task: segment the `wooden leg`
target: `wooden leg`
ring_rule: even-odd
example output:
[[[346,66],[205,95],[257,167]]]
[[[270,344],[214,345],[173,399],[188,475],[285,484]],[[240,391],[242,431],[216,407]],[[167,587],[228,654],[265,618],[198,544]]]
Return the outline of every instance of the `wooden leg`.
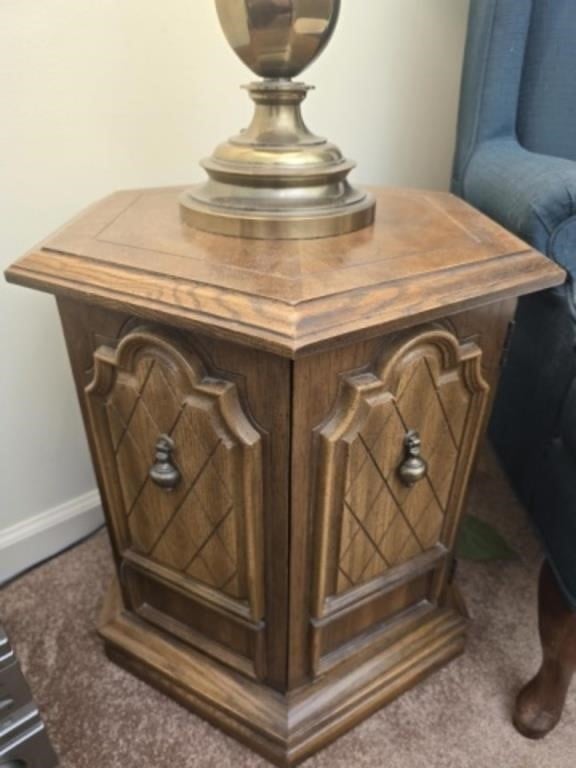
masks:
[[[540,670],[534,679],[528,683],[518,696],[514,716],[514,725],[521,734],[529,738],[536,739],[543,738],[556,727],[561,718],[569,686],[576,668],[576,612],[570,609],[559,587],[549,564],[545,561],[540,575],[539,598],[539,627],[543,653],[543,661]]]

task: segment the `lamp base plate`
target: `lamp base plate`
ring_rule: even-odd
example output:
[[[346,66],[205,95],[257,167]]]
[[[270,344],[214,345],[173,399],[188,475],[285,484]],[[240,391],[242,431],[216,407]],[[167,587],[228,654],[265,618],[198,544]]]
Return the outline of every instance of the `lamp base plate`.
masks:
[[[188,225],[197,229],[220,235],[252,239],[264,239],[283,240],[323,238],[342,235],[370,226],[374,222],[375,210],[375,201],[371,195],[367,194],[360,200],[341,207],[329,207],[306,211],[282,212],[240,209],[230,207],[212,206],[195,198],[193,189],[184,192],[180,200],[181,219]]]

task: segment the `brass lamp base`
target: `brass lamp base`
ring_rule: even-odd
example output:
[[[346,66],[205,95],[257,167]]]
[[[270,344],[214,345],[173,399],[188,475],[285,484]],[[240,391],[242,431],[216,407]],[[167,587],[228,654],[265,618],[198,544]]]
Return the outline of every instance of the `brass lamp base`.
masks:
[[[251,239],[270,239],[281,240],[322,238],[346,234],[370,226],[374,220],[375,203],[370,195],[366,195],[363,201],[343,207],[316,208],[313,212],[266,213],[216,205],[203,205],[193,197],[194,189],[182,195],[180,203],[182,219],[187,224],[197,229],[216,234]]]
[[[305,125],[301,113],[301,105],[310,87],[302,83],[280,79],[257,82],[247,87],[256,107],[252,122],[248,129],[217,148],[213,157],[201,163],[210,177],[205,183],[187,190],[180,199],[182,219],[189,225],[212,233],[258,239],[308,239],[340,235],[369,226],[374,221],[375,203],[370,194],[352,187],[346,179],[355,164],[344,158],[336,146],[312,134]]]

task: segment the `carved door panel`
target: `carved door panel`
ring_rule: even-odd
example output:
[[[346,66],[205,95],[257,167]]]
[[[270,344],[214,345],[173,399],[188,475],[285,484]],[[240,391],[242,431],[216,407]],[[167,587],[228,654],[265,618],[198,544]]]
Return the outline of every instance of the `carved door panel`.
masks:
[[[320,430],[317,490],[316,586],[313,609],[313,667],[317,673],[346,657],[348,646],[379,641],[393,623],[429,610],[445,596],[449,554],[452,547],[462,504],[462,498],[479,433],[488,390],[481,373],[481,351],[474,343],[461,344],[451,331],[434,327],[402,338],[370,370],[346,376],[332,416]]]
[[[128,605],[147,620],[165,628],[187,642],[249,674],[264,674],[263,644],[264,614],[262,575],[262,475],[261,436],[243,410],[235,383],[208,371],[199,354],[162,333],[147,328],[130,331],[115,349],[104,345],[95,352],[94,379],[85,391],[105,487],[115,543],[121,558],[121,582]]]

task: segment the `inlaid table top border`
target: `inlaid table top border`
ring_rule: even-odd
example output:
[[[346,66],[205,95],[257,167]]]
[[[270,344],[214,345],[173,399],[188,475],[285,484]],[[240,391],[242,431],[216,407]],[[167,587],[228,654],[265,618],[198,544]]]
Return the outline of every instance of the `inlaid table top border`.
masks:
[[[356,333],[374,335],[419,322],[486,303],[543,289],[564,282],[564,273],[554,263],[456,197],[442,192],[398,189],[375,189],[377,212],[375,226],[342,237],[300,241],[262,241],[216,236],[192,229],[180,221],[178,205],[179,188],[118,192],[95,204],[27,254],[6,272],[9,281],[113,307],[121,305],[139,315],[191,327],[210,328],[212,332],[291,357],[327,344],[351,340]]]

